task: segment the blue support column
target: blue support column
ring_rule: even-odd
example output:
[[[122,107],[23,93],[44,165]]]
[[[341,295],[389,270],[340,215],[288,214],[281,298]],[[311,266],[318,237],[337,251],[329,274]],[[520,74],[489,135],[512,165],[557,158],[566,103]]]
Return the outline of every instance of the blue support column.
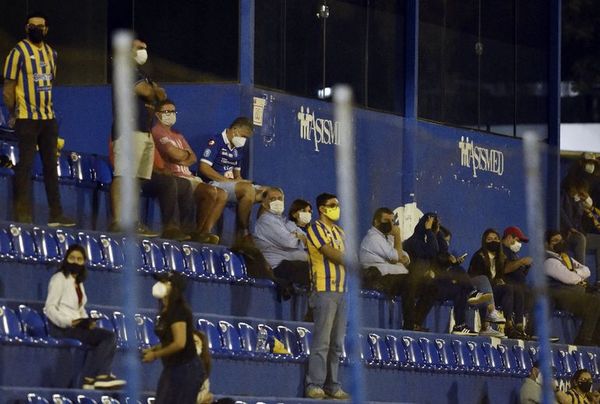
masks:
[[[560,139],[561,105],[560,91],[561,75],[561,0],[550,0],[550,6],[549,25],[548,82],[548,148],[546,197],[547,203],[547,226],[550,228],[557,228],[559,223],[558,219],[559,215],[560,167]]]
[[[416,154],[416,144],[418,109],[418,71],[419,67],[418,63],[419,35],[419,0],[406,0],[405,27],[405,40],[402,48],[398,49],[398,52],[404,52],[404,58],[405,62],[404,69],[404,108],[405,124],[403,133],[402,186],[402,199],[404,204],[415,201],[415,176]]]
[[[255,0],[240,0],[239,28],[239,33],[240,37],[239,42],[239,81],[242,86],[250,86],[254,84],[254,41],[255,19]]]

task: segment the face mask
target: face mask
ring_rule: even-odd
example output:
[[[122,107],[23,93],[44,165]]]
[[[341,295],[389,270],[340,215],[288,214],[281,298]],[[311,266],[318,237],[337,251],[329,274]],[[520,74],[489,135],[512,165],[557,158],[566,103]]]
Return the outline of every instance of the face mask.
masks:
[[[578,385],[580,389],[584,392],[590,392],[592,387],[592,382],[590,379],[589,381],[585,380],[587,381],[582,381],[578,382]]]
[[[519,252],[522,246],[522,243],[518,241],[514,241],[516,242],[510,246],[511,251],[513,251],[515,253]]]
[[[378,228],[382,233],[387,235],[388,234],[391,232],[392,228],[392,223],[390,222],[383,222],[379,224]]]
[[[553,251],[559,254],[563,253],[567,251],[567,245],[565,241],[563,240],[553,246]]]
[[[169,127],[173,126],[176,122],[176,115],[174,114],[160,114],[159,112],[159,116],[162,118],[159,118],[160,122],[166,126],[170,126]]]
[[[577,194],[573,196],[573,198],[575,202],[579,202],[581,199],[579,195]]]
[[[271,212],[275,214],[280,215],[283,213],[284,209],[284,202],[279,200],[274,200],[269,203],[269,208]]]
[[[326,207],[325,210],[324,215],[328,218],[333,221],[338,221],[340,216],[340,207],[336,207],[330,208]]]
[[[244,146],[246,142],[247,139],[245,137],[239,136],[235,136],[232,138],[232,142],[233,144],[236,148],[240,148]]]
[[[162,282],[157,282],[153,285],[152,290],[152,295],[157,299],[163,299],[167,294],[167,286]]]
[[[70,273],[76,276],[82,273],[84,269],[84,267],[85,266],[74,263],[67,263],[69,262],[65,263],[65,269]]]
[[[595,166],[594,163],[586,163],[585,167],[585,171],[590,174],[593,174],[595,170]]]
[[[138,49],[136,51],[134,59],[138,65],[144,65],[146,62],[148,58],[148,54],[146,49]]]
[[[36,44],[40,43],[44,40],[45,36],[43,32],[43,29],[37,28],[28,28],[27,31],[28,38],[32,43]]]
[[[308,224],[312,220],[312,216],[311,212],[301,211],[299,212],[298,213],[298,220],[299,224],[304,225]]]
[[[498,252],[498,251],[500,247],[500,242],[496,241],[492,241],[490,242],[486,242],[485,245],[487,250],[493,252]]]
[[[589,196],[585,199],[584,204],[588,207],[592,207],[593,205],[593,199]]]

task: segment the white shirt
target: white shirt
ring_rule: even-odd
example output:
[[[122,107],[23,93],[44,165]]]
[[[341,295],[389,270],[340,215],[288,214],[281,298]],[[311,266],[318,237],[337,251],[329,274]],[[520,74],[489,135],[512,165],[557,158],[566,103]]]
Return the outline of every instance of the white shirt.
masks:
[[[573,271],[569,270],[562,260],[560,255],[550,251],[546,251],[548,255],[552,256],[554,258],[547,258],[544,263],[544,268],[546,275],[565,284],[576,285],[590,277],[590,271],[588,267],[571,258],[573,269]]]
[[[395,274],[408,274],[407,268],[401,263],[392,264],[391,261],[398,261],[399,257],[397,251],[394,247],[394,236],[390,235],[385,235],[374,226],[369,229],[367,234],[363,239],[360,247],[359,258],[360,264],[364,267],[368,267],[372,266],[377,267],[382,275]],[[404,255],[408,256],[407,252],[403,251]]]
[[[265,211],[256,221],[254,234],[256,246],[260,249],[264,257],[272,268],[277,267],[283,260],[294,261],[308,261],[308,255],[305,249],[305,245],[295,234],[304,232],[292,222],[281,215],[275,214],[269,211]]]
[[[67,328],[72,326],[72,321],[81,318],[88,318],[85,306],[87,299],[83,283],[80,284],[81,291],[83,296],[81,306],[79,306],[79,302],[76,290],[75,278],[71,275],[67,277],[61,272],[57,272],[51,277],[48,288],[48,294],[44,308],[44,313],[53,324],[62,328]]]

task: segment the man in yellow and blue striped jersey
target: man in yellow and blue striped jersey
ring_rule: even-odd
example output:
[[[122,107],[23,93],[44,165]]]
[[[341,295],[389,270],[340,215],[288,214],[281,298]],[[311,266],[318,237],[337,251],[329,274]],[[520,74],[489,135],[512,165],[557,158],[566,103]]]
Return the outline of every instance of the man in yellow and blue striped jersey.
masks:
[[[57,167],[57,147],[58,129],[53,106],[52,87],[56,72],[56,63],[57,53],[44,41],[48,31],[48,20],[43,14],[35,12],[29,15],[26,20],[26,30],[27,38],[17,43],[6,59],[3,71],[4,80],[3,99],[9,113],[9,126],[14,127],[18,139],[19,151],[19,163],[15,166],[14,187],[14,211],[15,219],[20,222],[32,222],[32,209],[31,192],[32,186],[31,173],[36,147],[38,146],[42,162],[44,180],[50,212],[48,226],[75,226],[74,222],[63,215],[58,184]]]
[[[305,397],[320,399],[327,397],[335,399],[348,399],[349,395],[342,389],[338,377],[339,360],[342,353],[346,330],[347,311],[346,306],[346,294],[347,288],[346,271],[344,265],[344,231],[334,223],[339,220],[340,212],[339,201],[335,195],[325,193],[317,196],[316,203],[320,218],[309,227],[307,233],[309,257],[311,269],[311,280],[312,288],[308,303],[313,310],[314,324],[313,336],[310,351],[308,369],[305,381]]]

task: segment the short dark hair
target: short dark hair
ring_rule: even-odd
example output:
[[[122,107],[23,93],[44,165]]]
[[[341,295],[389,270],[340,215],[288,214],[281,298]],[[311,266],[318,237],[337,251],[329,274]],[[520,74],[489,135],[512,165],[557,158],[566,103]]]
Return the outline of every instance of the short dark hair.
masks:
[[[372,220],[372,225],[374,225],[376,220],[381,220],[382,215],[385,214],[392,214],[393,216],[393,211],[390,209],[386,207],[379,207],[374,213]]]
[[[550,243],[551,239],[555,236],[557,235],[561,235],[561,232],[555,229],[550,229],[545,232],[545,239],[546,243]]]
[[[176,105],[173,101],[167,98],[167,99],[160,101],[156,104],[156,111],[157,111],[162,107],[165,105]]]
[[[291,204],[289,208],[288,215],[288,219],[291,221],[295,221],[293,214],[301,210],[303,210],[307,207],[311,207],[312,210],[312,208],[311,204],[307,201],[303,199],[295,199]]]
[[[327,202],[328,200],[337,198],[337,196],[333,194],[327,193],[323,193],[319,195],[318,195],[316,199],[316,203],[317,209],[322,206],[324,206]]]
[[[249,129],[253,130],[253,122],[247,117],[239,116],[241,117],[238,117],[230,124],[229,129],[231,129],[235,127],[245,127]]]
[[[25,23],[28,24],[30,19],[33,18],[43,18],[46,26],[49,26],[49,22],[47,16],[43,13],[39,11],[33,11],[26,16],[26,20]]]
[[[585,373],[587,373],[591,375],[591,372],[588,370],[584,368],[576,371],[573,375],[571,379],[572,384],[576,383],[581,375]]]

